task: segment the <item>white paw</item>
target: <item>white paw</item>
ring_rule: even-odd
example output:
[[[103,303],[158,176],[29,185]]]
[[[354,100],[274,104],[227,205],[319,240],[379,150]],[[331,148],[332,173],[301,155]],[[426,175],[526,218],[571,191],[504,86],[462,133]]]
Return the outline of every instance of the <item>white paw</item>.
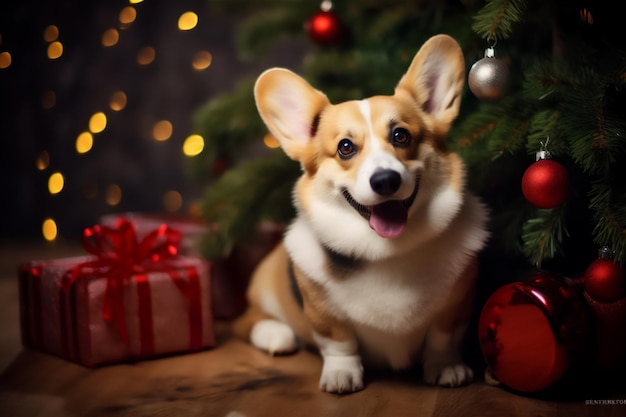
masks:
[[[430,367],[426,366],[424,372],[424,378],[427,383],[434,385],[449,387],[455,387],[465,385],[471,383],[474,377],[472,369],[464,364],[457,364],[453,365],[449,365],[441,367]]]
[[[363,389],[363,368],[359,356],[325,356],[319,387],[321,391],[332,393],[352,393]]]
[[[286,324],[277,320],[269,319],[258,321],[253,327],[250,336],[251,343],[256,347],[267,352],[272,355],[281,354],[286,354],[294,352],[298,349],[297,339],[292,329]]]

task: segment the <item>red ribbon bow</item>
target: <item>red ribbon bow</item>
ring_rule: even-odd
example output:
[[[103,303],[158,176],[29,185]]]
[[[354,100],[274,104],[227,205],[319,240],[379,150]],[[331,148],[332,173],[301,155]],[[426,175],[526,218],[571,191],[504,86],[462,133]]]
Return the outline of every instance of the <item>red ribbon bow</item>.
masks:
[[[137,284],[140,299],[149,302],[150,298],[146,273],[165,269],[176,282],[181,277],[167,267],[167,261],[177,257],[179,245],[182,233],[163,224],[139,241],[133,224],[124,218],[118,218],[114,228],[98,225],[84,229],[81,242],[87,251],[96,256],[95,260],[82,263],[73,268],[69,277],[62,284],[62,289],[67,292],[76,280],[84,276],[89,276],[107,279],[107,283],[102,315],[107,320],[114,324],[122,340],[127,345],[131,344],[125,317],[124,300],[124,288],[133,278]],[[153,350],[151,330],[146,328],[141,335],[142,349]],[[145,313],[140,319],[147,318],[151,320],[151,308],[149,303]],[[175,282],[180,288],[184,283]]]

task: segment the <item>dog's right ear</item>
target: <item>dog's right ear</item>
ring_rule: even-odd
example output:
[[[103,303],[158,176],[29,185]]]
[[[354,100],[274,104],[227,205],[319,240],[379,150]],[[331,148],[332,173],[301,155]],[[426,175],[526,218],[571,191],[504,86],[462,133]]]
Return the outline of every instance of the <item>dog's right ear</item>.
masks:
[[[307,146],[314,135],[319,116],[324,107],[330,104],[325,95],[311,86],[307,81],[287,69],[274,68],[266,71],[259,76],[254,87],[254,92],[257,108],[261,117],[272,134],[277,138],[286,154],[292,159],[300,161]]]

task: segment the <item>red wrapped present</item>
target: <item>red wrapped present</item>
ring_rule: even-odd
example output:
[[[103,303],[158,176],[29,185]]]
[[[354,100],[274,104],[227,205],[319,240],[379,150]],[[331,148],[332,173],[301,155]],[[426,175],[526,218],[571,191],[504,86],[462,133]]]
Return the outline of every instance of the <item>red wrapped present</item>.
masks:
[[[20,312],[23,345],[59,356],[91,367],[104,364],[131,361],[170,354],[200,350],[215,345],[211,299],[211,264],[199,258],[178,256],[177,251],[181,233],[164,224],[138,241],[133,225],[121,217],[114,228],[98,225],[84,230],[82,244],[91,255],[50,261],[32,261],[20,266]]]
[[[245,293],[253,270],[261,260],[281,240],[284,230],[284,226],[273,223],[261,223],[255,234],[246,241],[238,244],[223,258],[209,260],[213,266],[212,275],[212,297],[213,312],[216,319],[229,320],[240,314],[245,310],[246,304]],[[207,234],[212,232],[216,226],[209,226],[195,219],[173,215],[168,215],[130,212],[103,216],[99,221],[103,226],[113,226],[121,216],[133,224],[139,238],[145,236],[161,224],[165,224],[181,232],[182,236],[179,250],[181,254],[197,257],[202,257],[200,250],[202,240]]]

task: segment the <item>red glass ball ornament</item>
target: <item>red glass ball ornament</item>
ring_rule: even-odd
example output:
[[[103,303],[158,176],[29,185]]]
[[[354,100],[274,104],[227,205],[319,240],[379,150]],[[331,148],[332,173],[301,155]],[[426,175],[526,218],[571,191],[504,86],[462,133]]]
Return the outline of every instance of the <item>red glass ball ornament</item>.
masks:
[[[305,26],[312,40],[319,44],[326,45],[336,44],[340,40],[341,34],[341,24],[340,20],[336,14],[330,11],[321,10],[312,16],[306,24]]]
[[[620,300],[626,296],[626,285],[623,271],[617,263],[609,259],[597,259],[589,265],[585,273],[584,280],[584,287],[586,292],[595,300],[605,303],[611,303]]]
[[[522,191],[525,197],[530,203],[539,208],[545,209],[557,207],[565,201],[568,193],[568,174],[565,168],[559,163],[550,159],[541,159],[532,164],[525,172],[522,179]]]
[[[508,284],[495,291],[484,305],[479,320],[478,336],[484,359],[495,377],[508,387],[521,392],[535,392],[547,388],[559,379],[576,359],[578,353],[584,349],[588,327],[588,321],[581,297],[572,285],[566,281],[547,275],[540,274],[524,282]]]

